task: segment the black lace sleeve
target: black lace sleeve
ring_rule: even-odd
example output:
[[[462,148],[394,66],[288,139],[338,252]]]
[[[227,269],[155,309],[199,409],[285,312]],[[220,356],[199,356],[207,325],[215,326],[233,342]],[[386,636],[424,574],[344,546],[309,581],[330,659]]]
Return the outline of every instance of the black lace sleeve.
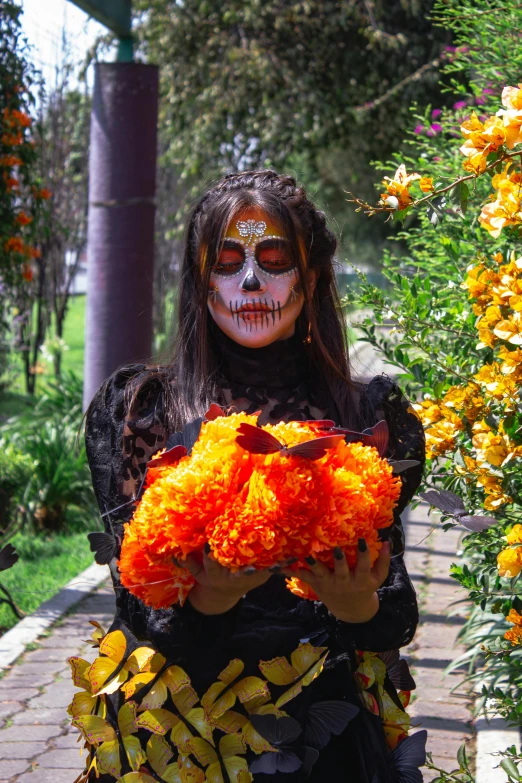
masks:
[[[413,497],[420,484],[425,460],[425,442],[422,424],[410,404],[396,384],[383,374],[374,378],[367,386],[361,398],[361,412],[368,427],[380,419],[386,419],[390,434],[388,457],[398,460],[407,459],[418,460],[420,465],[410,468],[401,474],[402,486],[400,497],[390,538],[393,553],[389,575],[384,585],[379,589],[380,607],[374,618],[367,623],[351,624],[340,622],[327,613],[324,607],[318,609],[325,623],[343,646],[355,645],[358,649],[379,652],[389,650],[409,644],[413,637],[419,620],[416,594],[407,572],[403,557],[404,539],[400,515]]]
[[[125,392],[131,378],[147,370],[143,365],[133,365],[122,368],[112,375],[95,395],[87,415],[85,437],[87,454],[94,490],[106,531],[123,536],[124,522],[131,519],[135,506],[134,501],[144,477],[147,463],[151,456],[166,445],[168,434],[163,415],[162,386],[152,375],[139,394],[131,409],[127,410]],[[177,606],[164,610],[152,610],[121,586],[116,566],[112,563],[111,570],[116,596],[117,616],[129,625],[138,637],[152,640],[166,638],[171,648],[173,636],[178,646],[186,650],[213,642],[230,633],[236,621],[237,609],[218,616],[205,616],[193,610],[188,602],[182,607]]]

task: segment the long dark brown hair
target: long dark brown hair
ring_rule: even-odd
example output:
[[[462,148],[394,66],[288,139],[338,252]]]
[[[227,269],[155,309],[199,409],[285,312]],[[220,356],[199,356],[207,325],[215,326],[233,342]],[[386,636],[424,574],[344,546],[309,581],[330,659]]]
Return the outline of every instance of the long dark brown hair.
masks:
[[[257,170],[227,175],[208,189],[192,208],[187,224],[180,280],[177,335],[171,360],[162,367],[152,363],[129,380],[126,397],[130,406],[153,376],[162,383],[164,390],[164,409],[169,428],[177,429],[185,422],[203,414],[211,402],[220,399],[220,389],[215,340],[211,328],[212,319],[207,304],[211,269],[218,257],[227,227],[232,218],[248,208],[256,207],[264,211],[288,238],[299,270],[305,302],[296,325],[297,332],[304,340],[310,329],[311,341],[307,346],[312,370],[329,390],[344,426],[355,427],[358,420],[355,389],[350,376],[346,332],[334,276],[333,260],[337,244],[336,238],[327,225],[325,216],[307,197],[305,190],[292,177],[278,174],[272,170]],[[317,277],[315,287],[310,285],[306,269],[314,270]]]

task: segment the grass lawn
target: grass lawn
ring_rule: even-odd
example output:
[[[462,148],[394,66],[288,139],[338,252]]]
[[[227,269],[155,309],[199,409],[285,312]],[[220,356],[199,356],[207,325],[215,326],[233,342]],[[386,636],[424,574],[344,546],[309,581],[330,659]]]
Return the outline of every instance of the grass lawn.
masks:
[[[70,298],[68,310],[64,326],[64,341],[69,346],[69,350],[64,353],[62,361],[64,369],[74,371],[78,376],[83,377],[84,361],[84,341],[85,313],[86,295],[77,295]]]
[[[65,321],[63,339],[70,349],[63,353],[62,364],[63,369],[74,371],[79,377],[83,377],[84,349],[84,331],[86,295],[78,295],[70,297],[68,310]],[[0,395],[0,420],[21,413],[24,407],[35,405],[32,397],[25,394],[25,383],[22,363],[19,355],[13,353],[12,358],[13,363],[18,370],[18,374],[8,390],[3,391]],[[54,372],[51,364],[45,361],[40,356],[39,361],[47,372],[37,377],[36,390],[36,395],[42,394],[48,381],[54,381]],[[54,333],[52,329],[47,337],[52,337]]]
[[[10,542],[15,546],[20,556],[19,561],[9,570],[1,574],[0,581],[10,592],[17,606],[28,614],[34,611],[44,601],[50,598],[69,581],[93,562],[93,554],[90,550],[89,543],[85,532],[70,535],[56,534],[51,538],[46,538],[27,533],[18,533]],[[18,621],[11,609],[6,604],[0,604],[0,634],[15,625]]]

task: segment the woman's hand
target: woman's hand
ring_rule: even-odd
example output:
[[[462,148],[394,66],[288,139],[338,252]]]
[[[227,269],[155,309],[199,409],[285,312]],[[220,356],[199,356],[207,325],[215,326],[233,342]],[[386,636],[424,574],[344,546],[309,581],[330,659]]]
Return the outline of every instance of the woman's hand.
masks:
[[[340,548],[333,549],[335,563],[333,571],[324,564],[311,557],[306,560],[312,570],[284,571],[288,577],[296,576],[311,586],[320,600],[337,619],[350,623],[362,623],[371,620],[379,610],[379,598],[376,591],[384,582],[388,574],[391,556],[390,544],[384,541],[378,558],[371,569],[370,556],[365,539],[359,539],[357,563],[354,570],[350,571],[344,554]]]
[[[257,570],[251,567],[240,569],[236,574],[219,564],[209,553],[206,547],[202,562],[190,554],[182,564],[193,574],[196,583],[189,593],[188,599],[193,607],[202,614],[211,615],[221,614],[231,609],[245,593],[263,584],[270,578],[271,574],[268,570]]]

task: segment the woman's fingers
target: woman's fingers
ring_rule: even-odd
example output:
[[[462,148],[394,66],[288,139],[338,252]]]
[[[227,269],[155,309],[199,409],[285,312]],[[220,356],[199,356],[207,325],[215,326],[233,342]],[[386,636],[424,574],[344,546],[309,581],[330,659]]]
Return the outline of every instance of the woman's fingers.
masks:
[[[197,581],[199,581],[197,576],[201,577],[205,573],[205,569],[202,562],[192,554],[189,554],[182,562],[183,566],[187,568]]]
[[[364,538],[360,538],[358,541],[358,547],[357,560],[354,572],[354,576],[356,580],[366,580],[369,578],[371,571],[371,562],[370,553],[366,542]]]
[[[372,570],[373,575],[380,587],[383,584],[388,575],[391,558],[391,548],[390,543],[387,541],[382,544],[381,550]]]
[[[350,570],[344,553],[340,547],[335,547],[333,551],[334,565],[334,572],[336,577],[342,580],[349,579],[350,577]]]

